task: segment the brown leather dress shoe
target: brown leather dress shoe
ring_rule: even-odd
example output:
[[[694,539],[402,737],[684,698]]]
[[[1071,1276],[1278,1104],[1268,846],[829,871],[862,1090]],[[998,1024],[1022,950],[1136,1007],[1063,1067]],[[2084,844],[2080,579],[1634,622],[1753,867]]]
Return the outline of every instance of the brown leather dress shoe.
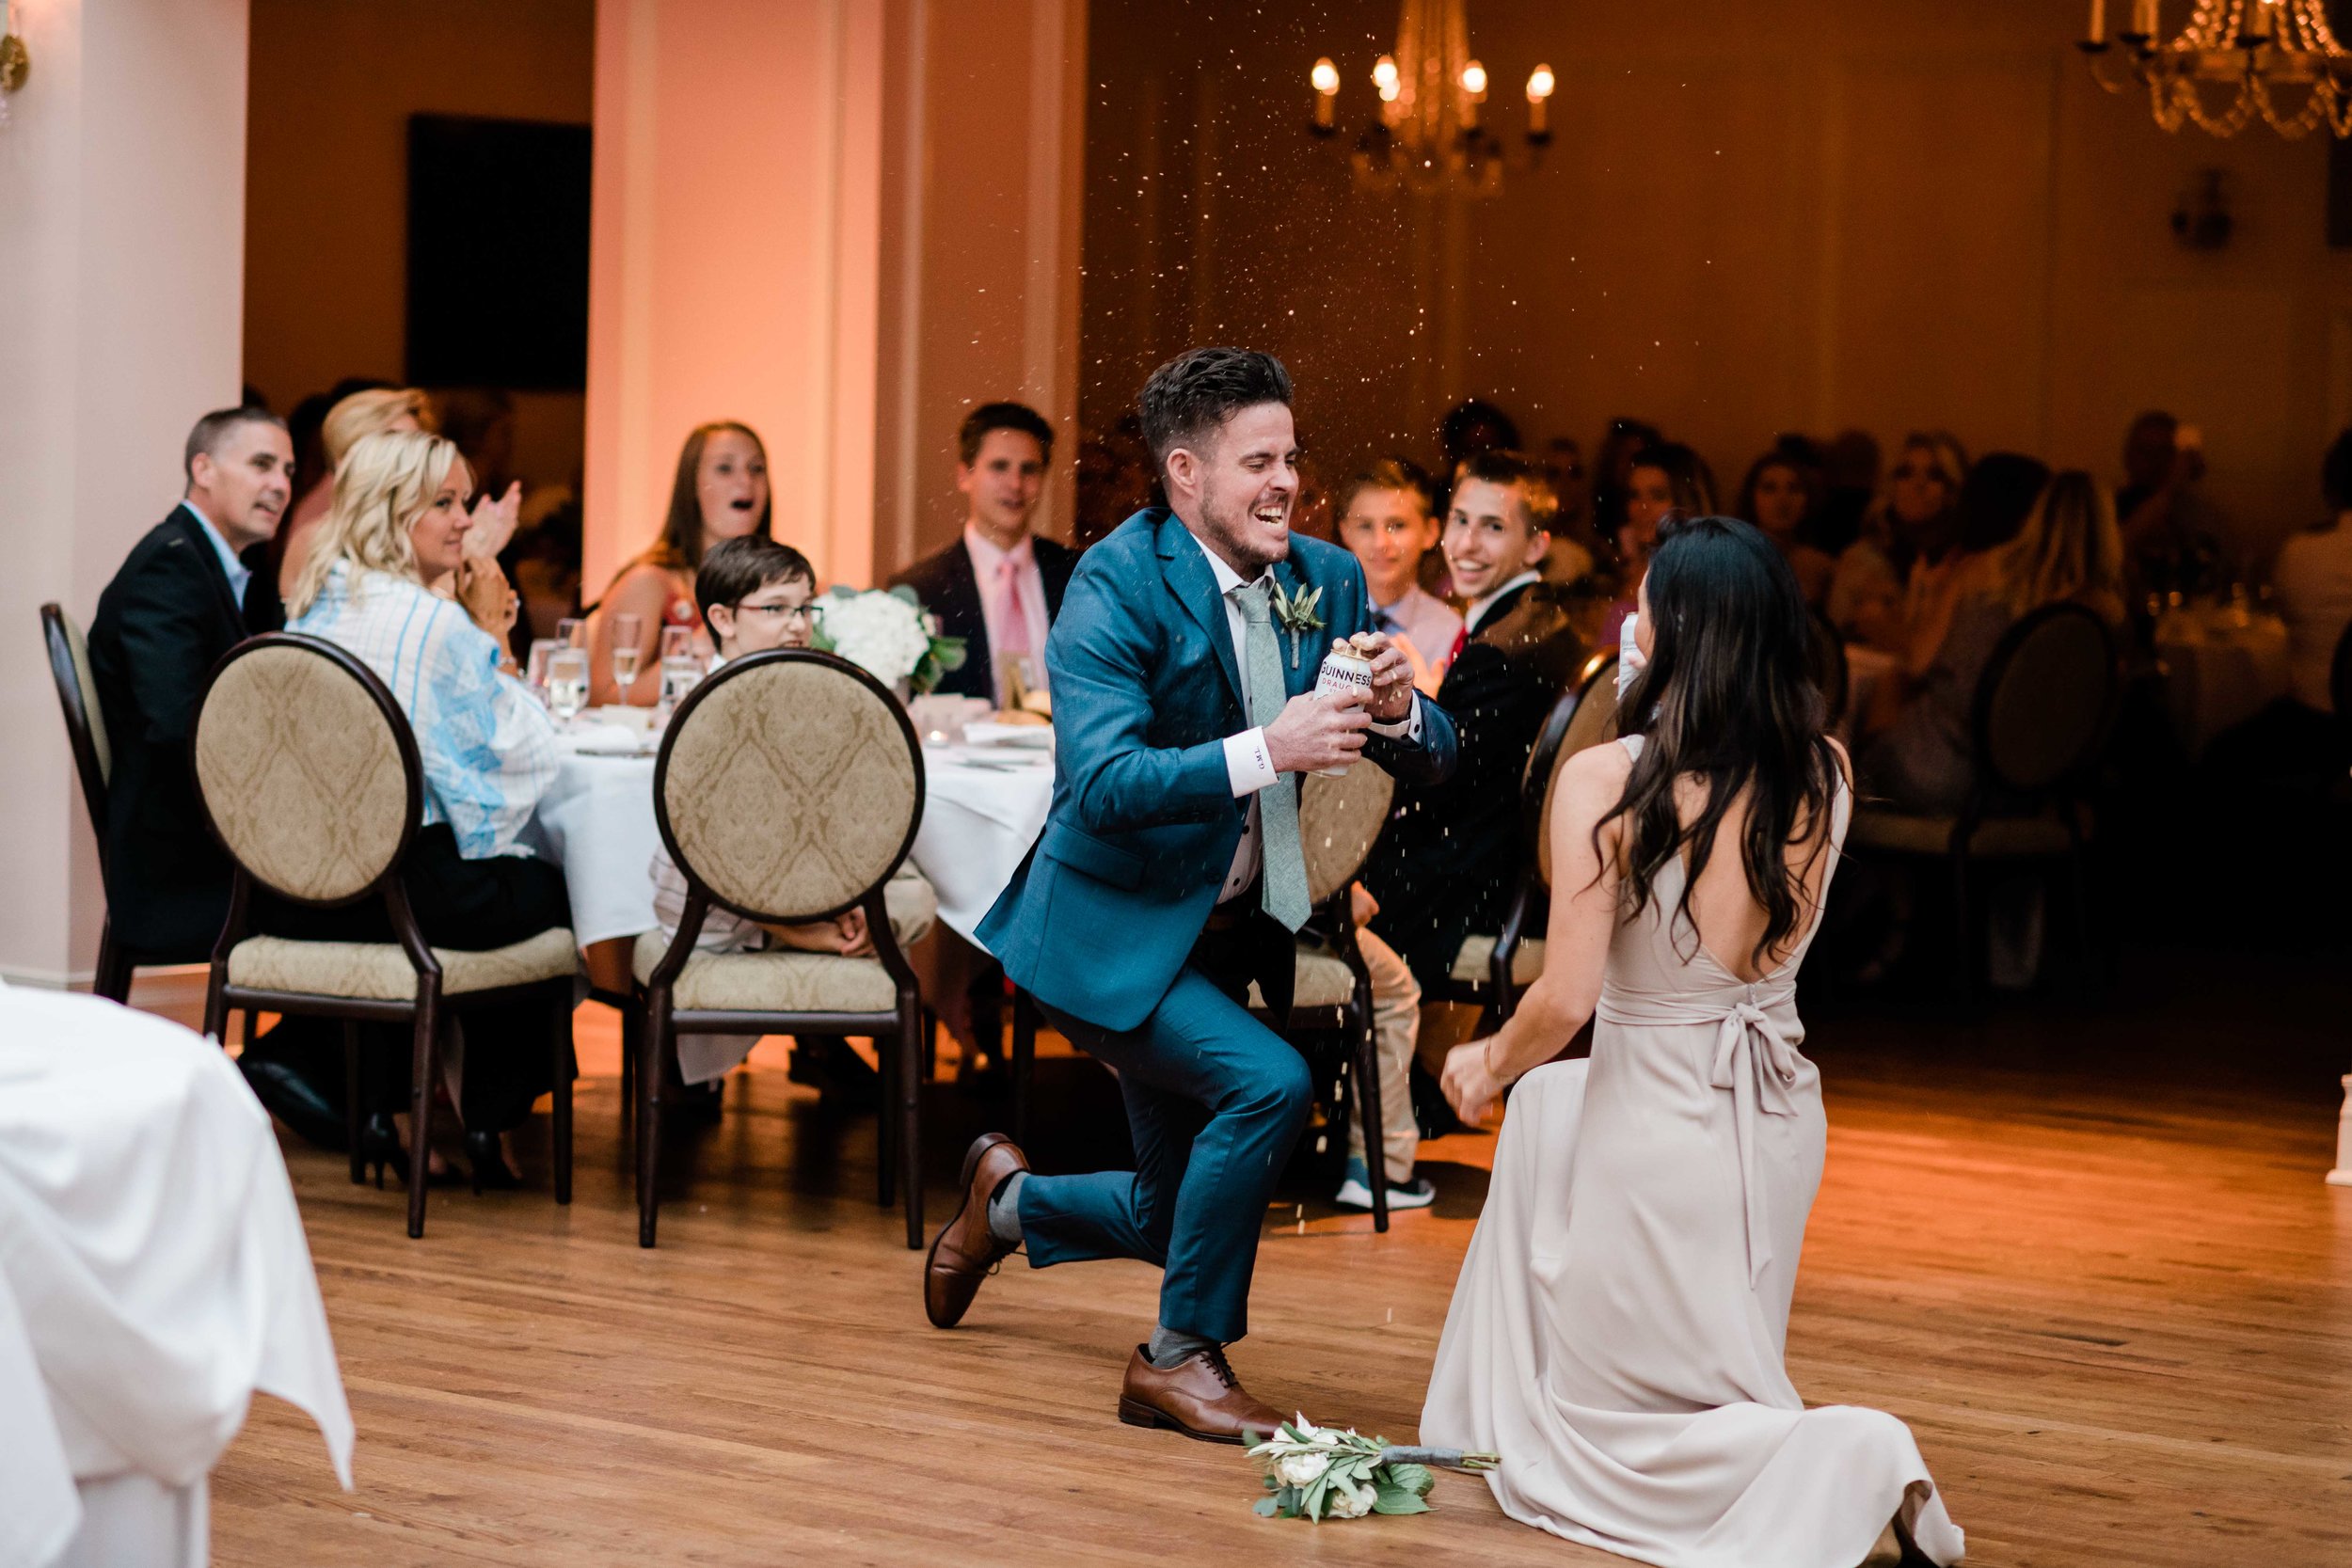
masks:
[[[934,1240],[927,1259],[924,1280],[925,1307],[930,1323],[943,1329],[957,1325],[983,1281],[1001,1259],[1016,1249],[995,1240],[988,1226],[988,1203],[999,1186],[1014,1173],[1029,1169],[1025,1154],[1004,1135],[992,1132],[978,1137],[966,1153],[960,1180],[964,1191],[963,1201]]]
[[[1127,1369],[1119,1403],[1119,1419],[1129,1425],[1171,1430],[1200,1440],[1232,1444],[1259,1441],[1273,1435],[1285,1418],[1258,1401],[1239,1385],[1220,1347],[1203,1349],[1166,1370],[1152,1366],[1143,1346],[1138,1346]]]

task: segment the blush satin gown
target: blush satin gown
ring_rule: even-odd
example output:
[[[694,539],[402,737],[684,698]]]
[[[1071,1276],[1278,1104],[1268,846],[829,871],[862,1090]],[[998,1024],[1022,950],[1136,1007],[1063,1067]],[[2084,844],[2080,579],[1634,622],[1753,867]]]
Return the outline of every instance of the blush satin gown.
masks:
[[[1783,1365],[1788,1315],[1806,1220],[1823,1168],[1825,1124],[1816,1067],[1802,1054],[1794,980],[1819,920],[1786,964],[1754,984],[1740,981],[1682,927],[1678,943],[1669,926],[1686,874],[1677,863],[1659,877],[1649,906],[1613,937],[1590,1057],[1532,1070],[1511,1093],[1487,1199],[1458,1277],[1421,1422],[1422,1442],[1500,1453],[1488,1483],[1504,1513],[1524,1523],[1663,1568],[1855,1568],[1899,1514],[1918,1547],[1938,1564],[1959,1561],[1964,1549],[1907,1427],[1894,1416],[1856,1406],[1804,1407]],[[1851,803],[1841,783],[1833,812],[1832,843],[1842,845]]]

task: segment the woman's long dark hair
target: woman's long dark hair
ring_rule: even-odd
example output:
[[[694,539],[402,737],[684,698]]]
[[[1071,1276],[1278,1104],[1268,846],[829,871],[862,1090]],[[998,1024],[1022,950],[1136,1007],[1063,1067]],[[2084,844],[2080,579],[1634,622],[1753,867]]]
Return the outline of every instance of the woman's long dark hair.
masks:
[[[1727,811],[1746,793],[1749,813],[1739,850],[1751,894],[1768,916],[1752,959],[1760,972],[1807,918],[1804,883],[1813,861],[1792,869],[1788,847],[1822,831],[1839,774],[1810,657],[1813,628],[1798,580],[1784,556],[1758,529],[1733,518],[1672,516],[1661,526],[1645,581],[1653,653],[1622,699],[1620,733],[1646,737],[1618,802],[1593,830],[1597,855],[1602,827],[1626,817],[1623,866],[1629,918],[1646,909],[1663,869],[1688,847],[1689,869],[1672,925],[1697,932],[1689,903]],[[1675,785],[1684,776],[1695,777],[1707,790],[1704,807],[1688,827],[1679,822]]]

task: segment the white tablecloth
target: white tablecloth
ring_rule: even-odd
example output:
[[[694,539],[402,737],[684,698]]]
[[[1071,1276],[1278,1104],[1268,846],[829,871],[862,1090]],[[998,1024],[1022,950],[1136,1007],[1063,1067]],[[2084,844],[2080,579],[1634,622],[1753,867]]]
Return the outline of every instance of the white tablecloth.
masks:
[[[2192,755],[2201,752],[2216,736],[2257,713],[2290,689],[2289,640],[2284,623],[2273,615],[2243,615],[2228,607],[2194,607],[2169,612],[2158,623],[2152,641],[2163,668],[2168,701],[2177,733]]]
[[[180,1025],[94,998],[0,987],[0,1564],[104,1563],[110,1568],[199,1567],[207,1560],[205,1477],[242,1425],[253,1392],[270,1392],[304,1409],[321,1426],[338,1478],[349,1488],[353,1428],[301,1223],[268,1117],[224,1053]]]
[[[938,892],[940,920],[966,940],[998,896],[1042,828],[1050,801],[1053,769],[1050,753],[1008,747],[926,747],[926,808],[910,858]],[[656,927],[648,866],[660,842],[652,807],[652,757],[581,755],[569,752],[536,819],[546,848],[565,871],[576,939],[583,945]]]

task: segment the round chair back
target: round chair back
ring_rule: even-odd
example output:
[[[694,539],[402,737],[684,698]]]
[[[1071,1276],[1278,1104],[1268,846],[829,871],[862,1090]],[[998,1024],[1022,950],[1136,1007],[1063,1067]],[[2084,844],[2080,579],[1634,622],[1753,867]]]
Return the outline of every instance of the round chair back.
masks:
[[[1850,667],[1843,637],[1824,613],[1817,610],[1810,614],[1813,636],[1811,655],[1815,678],[1823,697],[1825,720],[1833,726],[1844,718],[1851,692]]]
[[[1311,902],[1319,906],[1356,879],[1370,854],[1389,813],[1394,791],[1394,780],[1375,764],[1359,760],[1339,778],[1311,772],[1303,783],[1299,820]]]
[[[44,640],[88,816],[99,838],[103,859],[105,835],[106,805],[112,765],[110,740],[105,727],[82,626],[58,605],[51,602],[40,608]]]
[[[213,831],[231,857],[265,888],[297,902],[326,907],[350,902],[374,890],[397,866],[421,817],[421,768],[410,726],[380,679],[353,655],[333,643],[307,636],[278,633],[246,641],[230,650],[213,670],[202,697],[190,748],[199,798]]]
[[[889,878],[910,850],[924,808],[925,778],[917,738],[904,710],[887,689],[862,669],[834,656],[805,650],[778,650],[734,660],[696,687],[670,721],[657,762],[654,800],[662,841],[686,879],[738,913],[771,924],[797,924],[834,915],[858,905]]]
[[[1978,756],[1994,782],[2015,791],[2045,790],[2090,766],[2103,743],[2115,708],[2119,682],[2114,643],[2106,625],[2093,611],[2076,603],[2044,605],[2013,624],[1996,646],[1980,679],[1974,707]]]
[[[1568,690],[1559,699],[1544,725],[1531,757],[1523,797],[1531,805],[1525,828],[1533,843],[1536,872],[1546,889],[1551,884],[1551,856],[1549,826],[1562,765],[1578,752],[1614,740],[1617,736],[1619,653],[1614,648],[1599,651],[1587,659]]]

